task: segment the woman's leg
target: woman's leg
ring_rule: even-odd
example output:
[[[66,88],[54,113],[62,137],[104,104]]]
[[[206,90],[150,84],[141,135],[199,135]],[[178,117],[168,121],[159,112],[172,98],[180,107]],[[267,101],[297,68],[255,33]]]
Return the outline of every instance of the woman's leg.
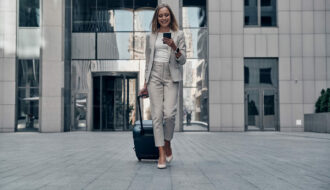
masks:
[[[150,101],[150,106],[153,124],[153,131],[154,135],[155,145],[159,150],[159,155],[158,164],[162,164],[160,165],[166,164],[164,144],[164,139],[163,118],[163,104],[164,86],[163,86],[161,78],[159,76],[160,72],[157,66],[159,65],[154,65],[154,69],[151,74],[151,78],[148,84],[148,90]]]
[[[164,131],[165,146],[166,156],[170,156],[172,155],[172,151],[170,141],[172,140],[175,126],[175,120],[177,111],[178,91],[179,87],[179,83],[177,82],[167,81],[164,86],[164,118],[165,122]]]
[[[172,152],[171,145],[170,141],[165,140],[165,146],[164,147],[166,156],[168,157],[172,155]]]
[[[175,120],[177,111],[178,91],[179,87],[179,83],[170,81],[171,82],[166,82],[164,85],[164,118],[165,122],[164,131],[164,138],[166,141],[170,141],[172,140],[175,126]]]

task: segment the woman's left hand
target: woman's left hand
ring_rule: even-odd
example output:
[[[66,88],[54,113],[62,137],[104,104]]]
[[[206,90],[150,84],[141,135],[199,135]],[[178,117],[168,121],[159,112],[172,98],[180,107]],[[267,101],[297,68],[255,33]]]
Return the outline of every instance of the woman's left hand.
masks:
[[[169,38],[165,38],[164,36],[163,41],[163,42],[169,46],[174,50],[178,49],[177,48],[177,47],[174,42],[173,39]]]

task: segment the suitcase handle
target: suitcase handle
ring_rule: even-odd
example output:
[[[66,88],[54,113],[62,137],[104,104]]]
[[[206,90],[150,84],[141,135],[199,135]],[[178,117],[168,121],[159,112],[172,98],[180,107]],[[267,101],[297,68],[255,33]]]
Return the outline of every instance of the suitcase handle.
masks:
[[[145,95],[138,95],[137,98],[138,105],[139,115],[141,127],[141,135],[145,134],[144,133],[143,123],[142,116],[141,108],[140,103],[140,98],[147,97],[149,96]]]

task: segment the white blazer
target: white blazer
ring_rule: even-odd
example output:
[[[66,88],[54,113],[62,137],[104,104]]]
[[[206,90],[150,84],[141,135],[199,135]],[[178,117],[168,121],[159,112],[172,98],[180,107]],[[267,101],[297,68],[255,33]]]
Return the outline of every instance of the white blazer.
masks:
[[[170,51],[169,66],[170,72],[173,82],[177,82],[182,81],[183,71],[182,65],[184,65],[186,61],[186,46],[185,42],[184,33],[181,31],[172,31],[171,29],[171,37],[176,45],[180,50],[181,55],[178,59],[177,57],[176,59],[175,52],[172,48],[168,46],[168,51]],[[145,76],[145,80],[148,84],[154,60],[155,46],[156,39],[157,37],[157,33],[151,33],[149,39],[149,43],[147,37],[146,52],[146,59]]]

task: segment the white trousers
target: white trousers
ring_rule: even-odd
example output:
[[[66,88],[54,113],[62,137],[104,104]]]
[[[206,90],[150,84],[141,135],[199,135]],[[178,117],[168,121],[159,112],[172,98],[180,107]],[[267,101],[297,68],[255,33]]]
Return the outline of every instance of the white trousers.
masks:
[[[173,137],[174,130],[175,124],[175,120],[178,96],[179,82],[173,82],[170,75],[169,64],[168,62],[153,62],[152,70],[150,75],[150,79],[147,87],[150,99],[152,120],[153,120],[153,128],[155,143],[155,147],[164,146],[164,140],[170,141]]]

